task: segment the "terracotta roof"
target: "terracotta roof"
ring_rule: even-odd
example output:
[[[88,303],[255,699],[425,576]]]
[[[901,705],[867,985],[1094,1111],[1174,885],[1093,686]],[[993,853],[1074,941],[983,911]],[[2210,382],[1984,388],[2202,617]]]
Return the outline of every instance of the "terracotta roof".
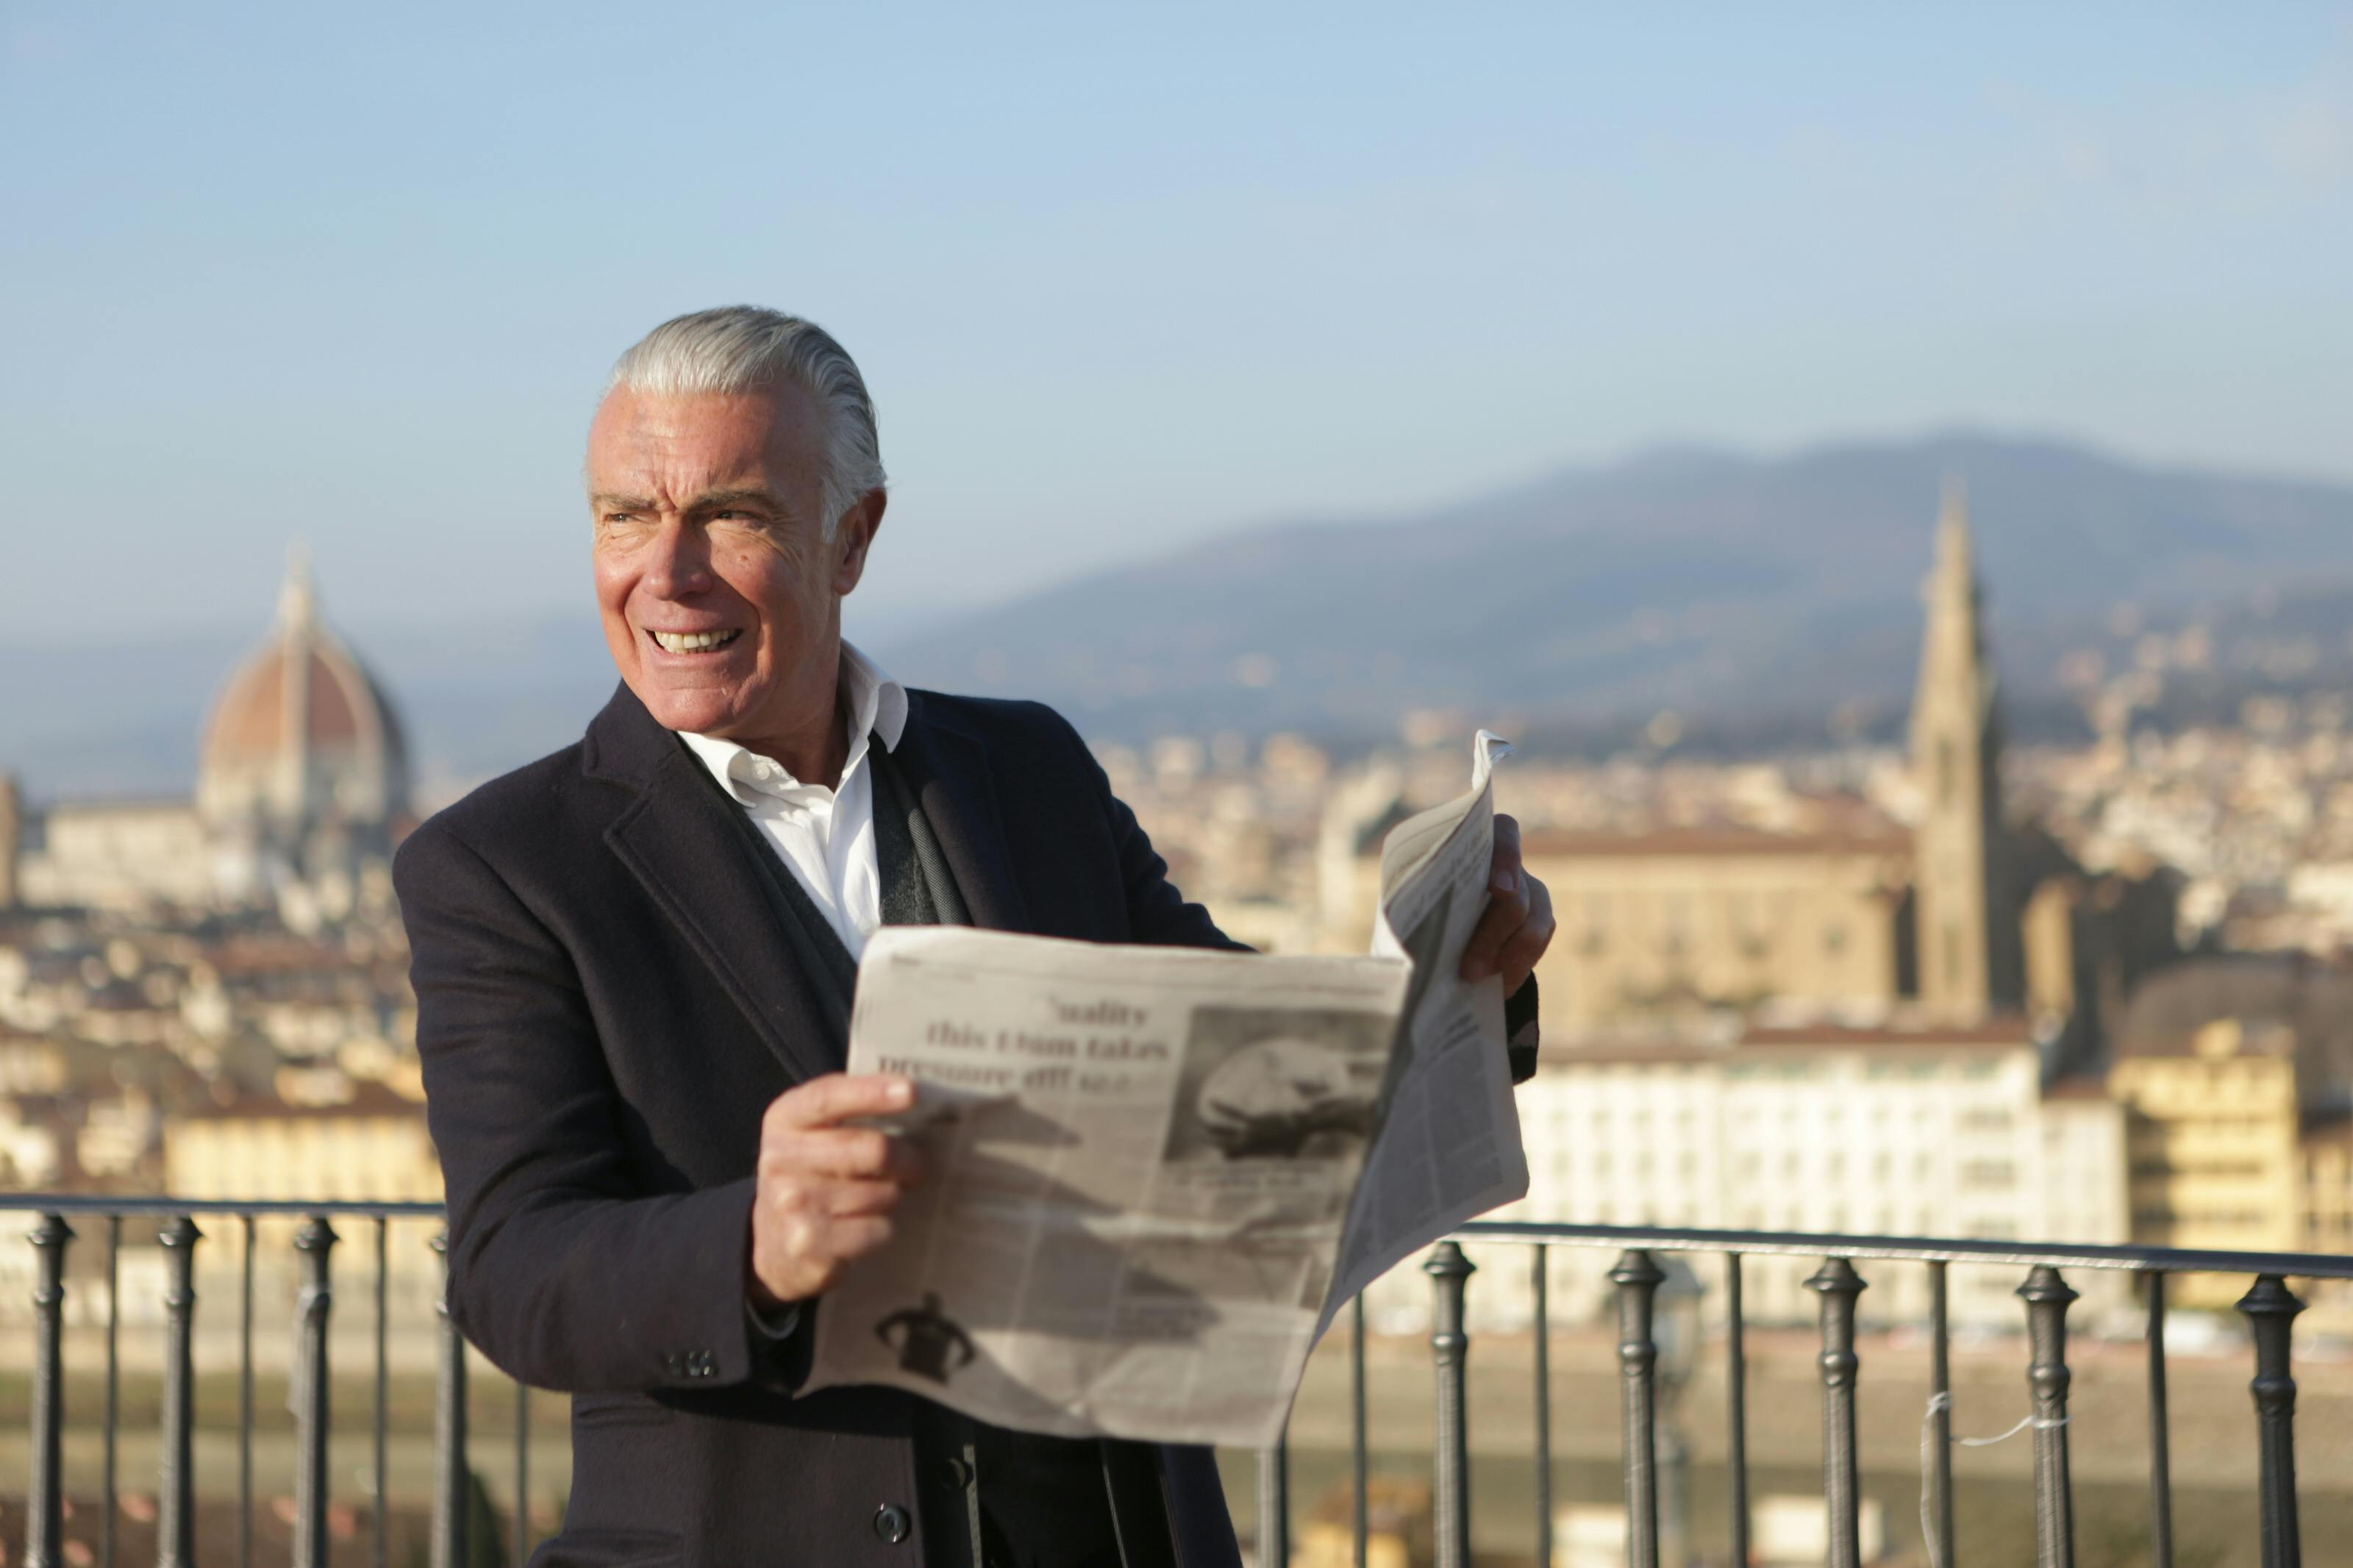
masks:
[[[1540,1047],[1539,1067],[1553,1067],[1721,1063],[1731,1054],[1727,1049],[1683,1040],[1672,1040],[1644,1043],[1621,1038],[1577,1044],[1547,1038]]]
[[[1614,1035],[1579,1038],[1560,1032],[1546,1039],[1540,1052],[1540,1063],[1550,1066],[1723,1063],[1766,1053],[1862,1050],[2033,1049],[2036,1042],[2025,1019],[2010,1017],[1954,1026],[1892,1025],[1862,1026],[1835,1024],[1751,1027],[1718,1045],[1686,1035]]]
[[[182,1116],[184,1121],[279,1120],[333,1120],[375,1119],[388,1117],[423,1119],[424,1106],[374,1080],[354,1081],[349,1100],[323,1104],[293,1103],[273,1094],[245,1096],[224,1104],[195,1103]]]
[[[2030,1048],[2036,1045],[2031,1024],[2021,1016],[2000,1016],[1975,1023],[1952,1025],[1895,1023],[1872,1026],[1832,1024],[1748,1027],[1738,1041],[1743,1047],[1781,1048],[1896,1047],[1949,1047],[1956,1046]]]
[[[289,667],[300,658],[305,666],[306,708],[296,739],[317,750],[350,749],[378,742],[396,751],[399,742],[390,709],[369,674],[343,649],[316,637],[290,636],[269,645],[233,674],[222,692],[206,732],[203,752],[209,763],[277,756],[288,739],[285,710],[297,670]]]
[[[1909,853],[1912,840],[1908,831],[1891,823],[1848,831],[1784,834],[1736,826],[1659,828],[1623,834],[1581,830],[1539,830],[1524,836],[1524,853],[1527,858],[1682,857],[1710,858],[1762,856],[1887,855]]]

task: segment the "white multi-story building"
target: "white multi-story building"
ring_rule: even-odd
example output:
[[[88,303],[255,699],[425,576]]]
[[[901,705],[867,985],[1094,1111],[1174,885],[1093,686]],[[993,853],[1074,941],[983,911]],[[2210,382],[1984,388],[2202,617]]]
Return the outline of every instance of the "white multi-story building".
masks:
[[[2045,1083],[2043,1052],[2021,1021],[1973,1026],[1747,1027],[1715,1042],[1695,1039],[1547,1047],[1537,1076],[1517,1092],[1531,1183],[1528,1197],[1493,1216],[1562,1223],[2112,1244],[2130,1239],[2122,1112],[2094,1084]],[[1811,1321],[1820,1300],[1804,1284],[1820,1258],[1755,1256],[1743,1265],[1747,1319],[1761,1322]],[[2015,1267],[1952,1266],[1947,1304],[1955,1326],[2013,1328],[2024,1322]],[[1926,1321],[1927,1270],[1913,1263],[1861,1264],[1868,1286],[1859,1310],[1866,1322]],[[1488,1247],[1471,1300],[1480,1321],[1525,1322],[1533,1289],[1523,1254]],[[1582,1315],[1601,1308],[1609,1258],[1586,1247],[1554,1247],[1550,1280],[1556,1311]],[[1427,1307],[1427,1281],[1392,1277],[1369,1302],[1391,1328]],[[2124,1277],[2082,1269],[2071,1275],[2085,1321],[2127,1301]],[[1701,1258],[1693,1269],[1719,1311],[1721,1267]]]

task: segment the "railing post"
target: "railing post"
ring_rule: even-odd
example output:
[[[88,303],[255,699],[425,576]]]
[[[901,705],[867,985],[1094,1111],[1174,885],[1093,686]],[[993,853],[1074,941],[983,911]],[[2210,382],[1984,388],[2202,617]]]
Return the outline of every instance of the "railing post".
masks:
[[[470,1480],[467,1455],[467,1373],[464,1342],[449,1311],[448,1236],[445,1229],[432,1243],[444,1263],[443,1289],[438,1307],[440,1342],[436,1407],[435,1487],[431,1527],[430,1568],[468,1568]]]
[[[121,1376],[120,1350],[120,1272],[122,1215],[108,1215],[106,1358],[102,1442],[100,1563],[111,1568],[118,1562],[119,1493],[118,1474]]]
[[[1829,1258],[1805,1283],[1820,1294],[1821,1349],[1819,1360],[1824,1390],[1823,1444],[1829,1546],[1828,1568],[1860,1568],[1860,1497],[1856,1422],[1856,1383],[1860,1362],[1854,1351],[1856,1299],[1867,1286],[1845,1258]]]
[[[1956,1559],[1952,1471],[1952,1442],[1948,1268],[1945,1260],[1930,1260],[1926,1266],[1930,1294],[1931,1340],[1931,1399],[1929,1425],[1935,1446],[1929,1472],[1934,1484],[1932,1516],[1935,1552],[1931,1558],[1931,1568],[1953,1568]]]
[[[2296,1388],[2290,1367],[2290,1340],[2293,1320],[2306,1305],[2287,1289],[2281,1275],[2261,1275],[2236,1307],[2250,1321],[2256,1352],[2256,1374],[2251,1385],[2258,1420],[2260,1452],[2261,1561],[2263,1568],[2296,1568],[2301,1562],[2293,1428]]]
[[[1465,1329],[1464,1300],[1467,1279],[1476,1269],[1454,1241],[1447,1239],[1435,1247],[1422,1267],[1433,1280],[1434,1309],[1431,1343],[1437,1383],[1433,1513],[1437,1568],[1471,1568],[1466,1382],[1468,1337]]]
[[[1549,1341],[1548,1246],[1540,1242],[1532,1247],[1533,1372],[1535,1381],[1535,1520],[1537,1533],[1535,1568],[1552,1568],[1552,1478]]]
[[[59,1525],[62,1514],[61,1444],[63,1421],[62,1327],[65,1254],[75,1233],[60,1215],[46,1214],[27,1237],[37,1252],[37,1285],[31,1300],[36,1309],[36,1343],[31,1395],[30,1463],[26,1533],[26,1561],[30,1568],[61,1568]]]
[[[193,1459],[193,1320],[196,1300],[193,1281],[194,1250],[202,1235],[191,1217],[184,1214],[170,1219],[158,1233],[167,1268],[167,1344],[160,1431],[157,1554],[158,1568],[192,1568],[195,1559]]]
[[[1750,1559],[1749,1480],[1747,1468],[1746,1369],[1745,1341],[1744,1260],[1741,1254],[1730,1253],[1725,1258],[1727,1328],[1726,1364],[1727,1446],[1730,1560],[1735,1568],[1746,1568]]]
[[[237,1520],[237,1535],[238,1568],[251,1568],[253,1558],[253,1452],[255,1365],[253,1344],[255,1281],[256,1219],[252,1214],[241,1215],[239,1327],[239,1390]]]
[[[388,1568],[388,1418],[389,1385],[388,1322],[389,1289],[388,1284],[389,1216],[379,1215],[375,1224],[374,1314],[373,1318],[375,1386],[372,1405],[372,1436],[373,1568]]]
[[[1270,1568],[1286,1568],[1290,1561],[1287,1432],[1257,1455],[1257,1492],[1258,1520],[1254,1561]]]
[[[1366,1568],[1369,1551],[1369,1468],[1366,1387],[1366,1331],[1363,1296],[1361,1290],[1351,1301],[1350,1363],[1351,1371],[1351,1466],[1353,1496],[1351,1563],[1354,1568]]]
[[[2147,1337],[2152,1524],[2152,1568],[2174,1568],[2170,1482],[2168,1397],[2165,1343],[2167,1276],[2160,1271],[2147,1274]]]
[[[302,1260],[304,1279],[298,1303],[298,1342],[293,1373],[297,1381],[297,1468],[292,1563],[295,1568],[326,1568],[330,1548],[327,1533],[328,1453],[331,1427],[331,1383],[328,1333],[332,1303],[329,1254],[339,1237],[325,1217],[314,1215],[302,1226],[293,1243]]]
[[[2066,1401],[2072,1376],[2065,1359],[2065,1314],[2079,1294],[2066,1285],[2056,1267],[2036,1266],[2016,1293],[2027,1303],[2031,1357],[2028,1375],[2032,1402],[2038,1551],[2038,1568],[2073,1568],[2074,1548]]]
[[[1654,1292],[1666,1277],[1647,1250],[1630,1250],[1622,1254],[1609,1278],[1617,1285],[1623,1436],[1623,1465],[1629,1568],[1659,1568],[1655,1369],[1657,1354],[1653,1333]]]

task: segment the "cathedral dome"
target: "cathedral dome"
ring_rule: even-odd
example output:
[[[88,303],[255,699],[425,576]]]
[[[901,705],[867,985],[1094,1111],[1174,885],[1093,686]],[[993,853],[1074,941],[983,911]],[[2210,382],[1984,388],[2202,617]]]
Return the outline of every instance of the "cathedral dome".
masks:
[[[215,702],[202,739],[197,805],[214,822],[385,824],[406,808],[406,752],[397,716],[373,676],[320,620],[306,563],[298,552],[290,562],[276,625],[269,639],[232,673]]]

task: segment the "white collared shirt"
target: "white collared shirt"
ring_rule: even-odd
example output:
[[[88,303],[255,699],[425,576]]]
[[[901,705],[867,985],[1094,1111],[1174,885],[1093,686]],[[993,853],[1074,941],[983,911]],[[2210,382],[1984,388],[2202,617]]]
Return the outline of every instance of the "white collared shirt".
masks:
[[[875,837],[872,770],[867,764],[871,736],[879,736],[886,749],[896,751],[909,713],[906,691],[846,640],[840,646],[840,690],[847,714],[848,757],[837,789],[796,780],[781,764],[728,740],[681,731],[681,738],[733,799],[739,803],[855,958],[861,956],[867,938],[881,922],[879,861]]]

